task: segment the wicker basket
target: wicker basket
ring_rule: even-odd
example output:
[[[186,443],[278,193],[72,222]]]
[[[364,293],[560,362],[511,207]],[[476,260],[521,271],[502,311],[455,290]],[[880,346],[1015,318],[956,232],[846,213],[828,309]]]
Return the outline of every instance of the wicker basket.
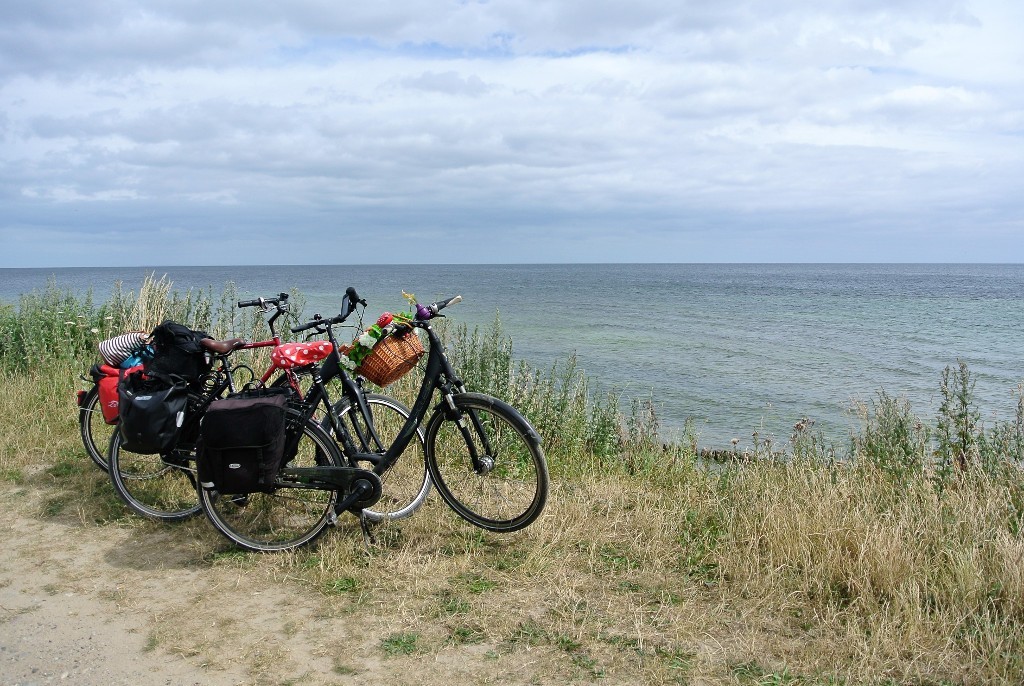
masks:
[[[402,377],[413,368],[424,353],[424,349],[417,335],[413,331],[400,336],[389,336],[376,343],[371,352],[355,371],[380,387],[385,387]]]

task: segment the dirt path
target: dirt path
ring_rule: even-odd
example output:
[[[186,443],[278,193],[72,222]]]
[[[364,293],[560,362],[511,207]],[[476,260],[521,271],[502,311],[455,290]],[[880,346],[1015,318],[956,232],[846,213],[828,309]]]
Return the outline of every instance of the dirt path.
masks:
[[[331,684],[364,683],[368,675],[388,677],[388,683],[408,683],[406,675],[414,673],[403,658],[382,663],[379,653],[380,630],[375,619],[349,615],[340,623],[326,602],[294,584],[271,582],[264,571],[204,563],[188,533],[204,523],[159,527],[128,522],[125,526],[85,524],[72,511],[53,518],[37,515],[41,503],[26,502],[40,494],[25,488],[0,491],[3,517],[0,531],[8,551],[0,565],[0,685],[68,684],[106,686],[113,684],[233,685],[238,684]]]
[[[238,669],[212,670],[198,661],[154,648],[151,636],[152,615],[137,597],[130,606],[128,588],[137,583],[164,588],[169,597],[178,595],[171,590],[178,583],[195,584],[195,574],[171,565],[162,570],[132,569],[118,549],[129,544],[132,532],[114,527],[97,528],[75,527],[68,523],[24,517],[21,507],[6,509],[1,531],[8,551],[0,566],[0,683],[15,685],[58,684],[237,684],[251,681]],[[156,599],[154,608],[167,600]]]
[[[306,684],[313,686],[376,683],[424,686],[481,683],[547,683],[533,668],[514,673],[519,659],[484,657],[484,646],[459,646],[426,653],[389,656],[381,651],[382,638],[416,625],[423,618],[352,605],[352,601],[327,597],[282,575],[280,568],[250,560],[218,562],[203,556],[210,547],[202,518],[188,524],[158,526],[127,516],[122,524],[94,524],[70,506],[57,515],[43,514],[49,494],[45,488],[0,484],[0,535],[8,548],[0,563],[0,686],[159,684],[173,685]]]

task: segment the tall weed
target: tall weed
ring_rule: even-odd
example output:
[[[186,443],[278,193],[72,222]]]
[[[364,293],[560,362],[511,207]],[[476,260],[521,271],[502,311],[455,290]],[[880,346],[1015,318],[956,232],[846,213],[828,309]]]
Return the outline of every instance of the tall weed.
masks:
[[[930,453],[930,430],[913,413],[908,400],[891,396],[881,389],[869,406],[862,404],[855,409],[862,422],[862,432],[852,436],[851,454],[881,470],[903,478],[912,473],[919,473],[927,463]]]
[[[983,429],[980,424],[980,413],[975,406],[974,397],[975,380],[970,373],[967,364],[960,360],[955,370],[949,366],[944,369],[940,385],[942,400],[940,405],[936,436],[938,441],[937,452],[939,473],[947,477],[955,469],[963,472],[970,465],[978,465],[981,459],[981,450]]]
[[[79,299],[67,289],[60,289],[52,279],[44,290],[22,295],[16,308],[12,306],[0,308],[0,369],[21,372],[42,368],[59,361],[65,362],[81,359],[96,350],[96,345],[114,331],[112,312],[108,305],[95,307],[91,290]]]

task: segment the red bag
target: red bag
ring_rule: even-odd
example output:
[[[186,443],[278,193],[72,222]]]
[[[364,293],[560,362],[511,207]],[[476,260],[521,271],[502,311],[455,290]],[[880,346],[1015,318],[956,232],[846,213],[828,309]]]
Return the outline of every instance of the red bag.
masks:
[[[103,421],[109,424],[117,424],[118,418],[118,376],[117,372],[114,368],[103,365],[100,369],[103,374],[96,383],[99,388],[99,408],[103,413]],[[110,374],[111,370],[115,374]]]
[[[101,410],[106,424],[116,424],[119,416],[119,397],[118,386],[120,370],[108,365],[98,365],[98,370],[102,375],[97,380],[98,391]],[[140,365],[125,371],[141,369]]]

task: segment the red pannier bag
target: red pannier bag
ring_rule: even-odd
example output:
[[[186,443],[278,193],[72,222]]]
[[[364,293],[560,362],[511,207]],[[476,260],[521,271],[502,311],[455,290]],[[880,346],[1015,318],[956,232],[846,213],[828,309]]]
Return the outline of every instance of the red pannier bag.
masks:
[[[93,378],[98,387],[99,403],[105,423],[110,424],[116,424],[119,416],[119,397],[118,386],[120,369],[104,364],[97,364],[90,370]],[[127,369],[126,373],[141,369],[141,365]]]

